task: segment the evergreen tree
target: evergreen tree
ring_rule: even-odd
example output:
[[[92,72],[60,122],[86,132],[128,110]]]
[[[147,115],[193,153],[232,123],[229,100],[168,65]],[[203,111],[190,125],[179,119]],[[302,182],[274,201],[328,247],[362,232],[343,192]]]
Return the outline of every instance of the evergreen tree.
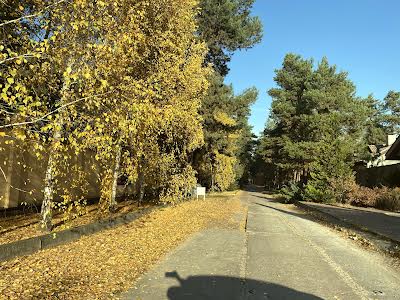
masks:
[[[305,191],[308,197],[320,201],[329,198],[328,191],[330,184],[330,180],[342,179],[352,175],[351,167],[357,153],[357,145],[361,144],[368,112],[368,107],[364,100],[355,97],[355,86],[347,77],[347,72],[337,72],[336,66],[331,66],[325,57],[314,70],[312,60],[306,60],[297,55],[288,54],[284,60],[282,69],[276,71],[275,81],[279,87],[270,90],[269,93],[273,99],[271,118],[271,122],[266,129],[261,145],[261,152],[267,163],[273,164],[278,174],[276,179],[279,183],[303,181],[306,185]]]
[[[207,61],[213,64],[216,71],[224,76],[228,73],[229,69],[227,65],[233,52],[240,49],[247,49],[260,42],[262,35],[262,24],[258,17],[251,16],[251,10],[255,0],[200,0],[200,7],[201,10],[198,19],[200,37],[207,43],[209,50],[207,57]]]
[[[400,132],[400,92],[391,91],[390,90],[384,99],[383,109],[384,109],[384,119],[385,124],[387,127],[387,131],[392,134],[399,134]]]
[[[224,190],[240,179],[244,174],[248,174],[248,164],[250,154],[248,150],[252,142],[251,129],[247,121],[250,111],[250,106],[256,99],[258,92],[254,89],[249,89],[239,96],[234,96],[232,87],[224,84],[224,77],[229,71],[228,64],[234,51],[250,48],[261,40],[262,32],[262,26],[260,20],[250,15],[254,0],[201,0],[199,4],[200,8],[200,13],[198,17],[198,30],[200,38],[207,43],[209,50],[206,56],[206,62],[213,65],[216,74],[210,78],[211,84],[207,96],[203,99],[201,113],[203,120],[203,130],[205,138],[205,146],[195,153],[193,160],[193,164],[198,173],[198,180],[204,185],[215,190]]]
[[[378,145],[386,143],[386,136],[389,130],[385,123],[384,108],[381,102],[373,97],[374,96],[370,95],[364,100],[368,110],[368,114],[365,135],[365,140],[367,145]]]

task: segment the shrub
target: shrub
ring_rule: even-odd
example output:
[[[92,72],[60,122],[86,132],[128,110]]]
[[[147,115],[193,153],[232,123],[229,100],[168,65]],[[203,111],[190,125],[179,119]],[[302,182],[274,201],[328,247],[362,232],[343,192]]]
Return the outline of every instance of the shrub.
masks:
[[[378,196],[382,191],[382,189],[376,188],[373,189],[359,185],[353,181],[347,183],[346,189],[347,189],[345,196],[343,199],[342,203],[346,203],[351,204],[356,206],[369,207],[376,207],[376,201]]]
[[[376,200],[376,206],[377,208],[389,210],[394,211],[400,211],[400,188],[396,188],[389,190],[390,189],[385,189],[384,191],[380,193]]]
[[[280,194],[283,196],[285,204],[286,203],[292,203],[290,202],[301,200],[301,189],[299,185],[293,182],[290,182],[289,184],[280,189]]]
[[[305,188],[304,193],[304,197],[307,201],[311,201],[321,203],[330,203],[335,201],[334,193],[330,189],[326,188],[318,187],[320,186],[310,183],[308,183]]]
[[[326,203],[335,202],[335,194],[329,181],[330,181],[329,177],[324,175],[320,172],[311,172],[310,174],[311,178],[307,183],[304,190],[304,198],[308,201],[318,202]]]
[[[337,179],[337,178],[329,180],[329,185],[330,183],[329,189],[331,190],[336,201],[342,203],[350,203],[351,201],[351,193],[356,190],[358,190],[359,186],[355,183],[355,181],[353,177],[351,177],[346,180],[341,179]]]
[[[332,180],[331,183],[331,188],[335,195],[335,199],[339,202],[349,204],[356,206],[367,207],[376,207],[376,208],[394,211],[400,211],[400,188],[390,189],[386,187],[376,188],[370,188],[361,186],[356,183],[355,180],[342,181]]]

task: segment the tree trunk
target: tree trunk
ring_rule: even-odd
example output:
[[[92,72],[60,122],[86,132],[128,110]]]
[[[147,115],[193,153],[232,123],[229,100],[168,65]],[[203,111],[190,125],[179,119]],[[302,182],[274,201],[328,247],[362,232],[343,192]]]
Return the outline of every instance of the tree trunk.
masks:
[[[9,148],[8,163],[6,178],[6,188],[5,197],[4,208],[8,208],[10,204],[11,192],[13,175],[14,159],[14,147],[10,146]]]
[[[212,163],[211,164],[211,191],[214,191],[215,180],[214,179],[214,169]]]
[[[54,157],[50,152],[47,166],[45,175],[45,179],[44,196],[41,208],[41,219],[40,226],[42,230],[47,231],[51,231],[52,227],[51,220],[52,222],[52,208],[54,189],[54,174],[53,176],[54,168]]]
[[[112,189],[110,201],[110,206],[109,208],[111,212],[115,211],[117,204],[116,200],[117,188],[118,179],[120,167],[121,155],[121,147],[122,146],[118,145],[115,159],[115,163],[114,167],[112,185]]]
[[[55,128],[56,128],[53,134],[53,144],[49,152],[49,156],[46,170],[45,177],[44,196],[41,208],[41,219],[40,226],[42,230],[47,231],[51,231],[52,227],[51,220],[52,222],[52,207],[54,195],[54,177],[55,161],[55,157],[57,149],[53,146],[60,142],[62,130],[62,128],[64,121],[62,116],[60,115],[59,119]]]
[[[138,176],[138,182],[139,196],[138,205],[139,207],[142,203],[144,198],[144,190],[145,192],[144,185],[144,177],[142,172],[140,172]]]
[[[138,204],[138,206],[139,208],[142,203],[144,198],[145,188],[144,172],[143,171],[144,167],[143,166],[145,163],[143,156],[142,156],[139,161],[138,168],[138,174],[137,187],[137,191],[139,195]]]
[[[45,231],[51,231],[52,227],[52,209],[54,194],[54,174],[56,163],[55,158],[58,150],[57,147],[61,140],[64,121],[63,113],[64,109],[61,109],[58,116],[58,119],[55,125],[54,130],[52,143],[50,148],[48,161],[45,174],[44,191],[44,196],[41,208],[41,215],[40,228]],[[61,92],[61,97],[60,104],[61,106],[66,103],[66,92],[69,86],[68,84],[64,83]]]

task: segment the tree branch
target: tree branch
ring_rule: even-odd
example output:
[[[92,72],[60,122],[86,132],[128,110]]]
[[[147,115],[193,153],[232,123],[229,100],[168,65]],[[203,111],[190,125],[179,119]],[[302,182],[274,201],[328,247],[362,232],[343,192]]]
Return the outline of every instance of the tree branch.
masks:
[[[63,2],[66,2],[66,0],[61,0],[48,6],[38,12],[37,13],[25,16],[23,16],[19,18],[7,21],[3,23],[0,23],[0,27],[13,23],[15,23],[21,21],[21,20],[35,17],[39,15],[45,11],[46,11],[50,8],[59,4]]]
[[[41,117],[31,121],[22,122],[9,124],[0,126],[0,130],[1,129],[18,126],[27,125],[33,124],[39,122],[43,120],[47,117],[66,107],[70,106],[77,103],[91,98],[107,95],[111,93],[111,90],[110,92],[99,94],[94,95],[78,99],[71,102],[65,104],[50,112],[46,114]]]
[[[0,65],[1,65],[9,61],[10,61],[20,58],[24,58],[22,57],[28,58],[35,57],[34,55],[30,54],[24,54],[17,56],[8,58],[1,61],[0,60]]]
[[[9,183],[6,175],[4,171],[0,165],[0,171],[2,174],[4,178],[6,183],[8,183],[11,188],[18,191],[25,193],[27,193],[31,195],[32,193],[29,191],[28,191],[15,187]],[[34,200],[37,201],[37,199],[33,197]]]
[[[0,170],[6,182],[8,182],[6,175],[4,171],[0,165]]]

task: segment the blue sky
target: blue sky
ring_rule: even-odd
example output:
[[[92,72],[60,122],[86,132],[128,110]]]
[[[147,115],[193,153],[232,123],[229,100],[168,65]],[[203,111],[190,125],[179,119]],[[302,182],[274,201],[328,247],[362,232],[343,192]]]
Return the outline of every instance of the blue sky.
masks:
[[[263,130],[269,111],[271,100],[266,91],[275,85],[273,80],[274,70],[280,68],[285,54],[290,52],[299,54],[306,58],[313,58],[318,62],[323,56],[327,56],[330,63],[349,73],[349,78],[357,85],[357,94],[362,97],[372,93],[381,100],[389,90],[400,90],[400,0],[394,0],[257,0],[254,7],[254,14],[260,17],[264,26],[264,37],[262,43],[249,50],[236,52],[230,64],[231,71],[226,79],[226,83],[233,83],[236,94],[253,85],[258,88],[260,94],[258,100],[252,108],[252,115],[250,119],[254,133],[258,134]]]

